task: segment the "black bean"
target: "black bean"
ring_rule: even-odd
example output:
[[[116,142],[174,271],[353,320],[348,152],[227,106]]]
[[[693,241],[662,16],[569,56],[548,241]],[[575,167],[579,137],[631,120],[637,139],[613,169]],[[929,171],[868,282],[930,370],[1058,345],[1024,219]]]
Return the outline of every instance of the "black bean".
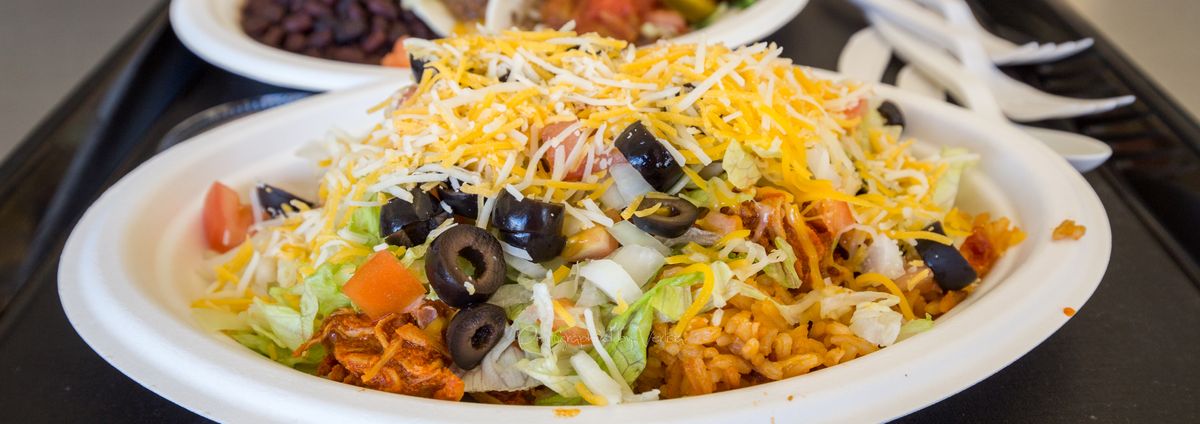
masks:
[[[240,24],[244,32],[252,38],[264,44],[311,56],[351,62],[378,64],[399,37],[413,36],[424,38],[435,38],[433,31],[409,10],[401,9],[399,0],[245,0]]]
[[[337,60],[358,63],[362,63],[365,57],[362,51],[354,46],[336,46],[328,50],[330,57]]]
[[[366,0],[366,5],[368,10],[379,16],[382,16],[391,19],[398,17],[398,10],[395,3],[387,0]]]
[[[257,9],[257,15],[273,23],[278,22],[285,16],[286,11],[281,5],[267,3]]]
[[[367,11],[357,2],[352,2],[344,14],[344,17],[354,20],[359,21],[365,21],[368,17]]]
[[[249,16],[242,21],[242,27],[245,32],[252,37],[261,36],[267,28],[270,22],[263,18],[256,16]]]
[[[283,46],[284,49],[292,52],[300,52],[307,48],[307,39],[303,34],[297,33],[292,33],[287,35],[284,41]]]
[[[290,33],[298,33],[307,31],[311,29],[313,24],[313,20],[309,15],[301,14],[293,14],[283,20],[283,26],[286,31]]]
[[[361,45],[364,52],[369,53],[374,53],[384,46],[387,40],[383,32],[373,32],[363,39]]]
[[[394,43],[398,39],[405,36],[409,35],[408,29],[403,25],[393,25],[388,31],[388,38],[390,42]]]
[[[329,5],[325,4],[318,0],[308,0],[304,5],[303,12],[311,16],[316,17],[329,16],[333,12]]]
[[[286,32],[280,26],[272,26],[265,31],[260,41],[266,44],[277,47],[281,46]]]
[[[337,44],[346,44],[351,43],[364,34],[366,30],[366,25],[361,21],[347,19],[343,19],[334,26],[334,39]]]

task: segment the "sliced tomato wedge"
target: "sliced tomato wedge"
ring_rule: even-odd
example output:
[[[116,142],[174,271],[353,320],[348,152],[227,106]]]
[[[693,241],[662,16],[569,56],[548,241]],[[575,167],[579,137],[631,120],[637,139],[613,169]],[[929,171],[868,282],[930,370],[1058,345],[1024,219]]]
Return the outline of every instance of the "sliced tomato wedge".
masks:
[[[249,229],[253,222],[252,210],[250,206],[242,203],[236,191],[218,182],[214,182],[207,192],[202,217],[203,228],[209,247],[215,251],[223,253],[239,245],[245,241]]]

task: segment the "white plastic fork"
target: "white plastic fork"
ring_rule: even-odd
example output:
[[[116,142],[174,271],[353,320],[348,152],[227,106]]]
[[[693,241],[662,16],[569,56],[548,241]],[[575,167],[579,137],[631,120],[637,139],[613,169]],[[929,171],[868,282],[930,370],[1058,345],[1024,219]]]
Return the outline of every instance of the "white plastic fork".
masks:
[[[968,20],[963,23],[975,29],[978,37],[992,62],[998,65],[1017,65],[1047,63],[1071,56],[1091,47],[1095,41],[1091,38],[1087,38],[1063,43],[1042,43],[1032,42],[1022,45],[1018,45],[991,33],[980,24],[975,16],[971,14]],[[916,0],[916,1],[936,10],[939,6],[935,0]]]
[[[1011,120],[1025,122],[1074,117],[1105,112],[1132,103],[1135,99],[1133,95],[1099,99],[1083,99],[1060,96],[1044,92],[1012,78],[1001,72],[987,57],[985,52],[978,60],[966,60],[960,57],[968,67],[974,67],[994,96],[1000,108]],[[973,28],[952,26],[935,13],[903,0],[851,0],[867,11],[882,15],[911,32],[958,55],[970,50],[963,48],[962,43],[978,42]],[[960,8],[948,0],[943,5],[947,7],[946,12],[955,16],[956,21],[975,20],[969,9],[962,3]]]
[[[874,12],[866,11],[867,18],[878,32],[909,65],[917,68],[927,77],[945,88],[969,109],[989,119],[1012,125],[1001,111],[995,98],[979,75],[966,68],[947,53],[924,43]],[[1096,139],[1068,132],[1016,125],[1021,130],[1041,141],[1064,158],[1077,170],[1085,172],[1095,168],[1111,157],[1112,149],[1106,144]],[[964,39],[955,42],[964,44],[962,51],[966,56],[978,56],[972,62],[977,62],[984,54],[981,46],[976,42],[973,47]]]

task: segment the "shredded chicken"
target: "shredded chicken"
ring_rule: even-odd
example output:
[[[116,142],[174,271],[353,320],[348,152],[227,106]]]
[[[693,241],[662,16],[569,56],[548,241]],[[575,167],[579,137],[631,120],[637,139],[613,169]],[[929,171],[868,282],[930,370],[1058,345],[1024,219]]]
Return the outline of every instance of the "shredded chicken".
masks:
[[[812,271],[819,269],[819,258],[827,257],[833,234],[825,230],[819,234],[807,222],[791,195],[783,191],[771,188],[760,188],[753,202],[744,202],[737,212],[744,226],[751,231],[750,239],[764,246],[774,246],[773,240],[777,237],[782,237],[797,254],[796,272],[811,285],[818,286],[812,279],[819,278],[820,273]]]
[[[301,354],[316,343],[323,343],[329,352],[318,369],[318,374],[332,380],[388,392],[445,400],[460,400],[464,392],[464,382],[450,370],[448,356],[440,335],[431,335],[417,325],[412,315],[389,314],[376,320],[350,310],[339,310],[326,319],[320,332],[296,351]]]
[[[1073,220],[1068,219],[1063,221],[1053,230],[1052,237],[1052,241],[1071,240],[1079,240],[1086,234],[1086,227],[1082,225],[1079,225]]]
[[[1015,226],[1010,227],[1010,221],[1006,218],[999,218],[993,221],[988,214],[984,213],[975,217],[972,232],[963,243],[959,250],[981,278],[989,272],[1005,251],[1021,242],[1026,237],[1025,233]]]

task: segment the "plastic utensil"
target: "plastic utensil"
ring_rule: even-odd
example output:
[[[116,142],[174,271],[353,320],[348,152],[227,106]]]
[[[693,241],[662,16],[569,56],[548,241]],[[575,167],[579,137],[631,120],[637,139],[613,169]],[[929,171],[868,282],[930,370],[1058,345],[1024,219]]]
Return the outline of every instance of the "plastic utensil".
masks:
[[[919,69],[923,74],[947,89],[968,108],[993,120],[1009,123],[999,109],[996,99],[981,78],[941,50],[928,45],[882,18],[878,14],[868,11],[866,15],[876,29],[910,65]],[[1111,147],[1101,141],[1081,135],[1046,129],[1031,130],[1032,127],[1018,126],[1022,130],[1040,140],[1062,156],[1076,169],[1084,173],[1103,163],[1112,153]],[[963,54],[969,56],[973,53],[981,53],[982,49],[976,42],[974,51],[967,47]]]
[[[1062,59],[1071,56],[1089,48],[1094,44],[1094,39],[1088,38],[1062,43],[1044,43],[1032,42],[1021,45],[1017,45],[986,30],[972,14],[967,24],[972,26],[977,32],[979,41],[981,42],[992,62],[998,65],[1012,65],[1035,64],[1050,62]],[[927,0],[915,0],[921,3],[936,9],[933,1]]]
[[[936,14],[906,1],[886,0],[852,0],[864,9],[890,18],[898,25],[928,41],[955,53],[967,68],[977,72],[981,81],[991,90],[1000,109],[1010,118],[1016,121],[1025,122],[1074,117],[1105,112],[1132,103],[1135,99],[1132,95],[1100,99],[1080,99],[1050,94],[1013,79],[997,69],[981,47],[977,58],[965,58],[961,56],[972,51],[968,45],[978,43],[973,29],[963,26],[951,26]],[[950,3],[948,11],[955,14],[958,21],[975,20],[969,9],[959,9]]]

